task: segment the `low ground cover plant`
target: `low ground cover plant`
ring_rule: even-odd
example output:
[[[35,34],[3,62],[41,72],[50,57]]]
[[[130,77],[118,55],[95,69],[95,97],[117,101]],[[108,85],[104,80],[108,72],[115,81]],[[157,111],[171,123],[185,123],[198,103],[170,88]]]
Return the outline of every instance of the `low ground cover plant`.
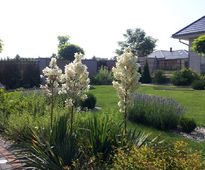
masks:
[[[114,156],[113,164],[111,169],[114,170],[135,169],[151,169],[155,170],[162,169],[168,169],[172,170],[177,169],[204,169],[205,167],[205,162],[203,158],[200,153],[201,152],[194,151],[187,148],[187,143],[186,143],[182,141],[177,141],[176,143],[172,144],[164,144],[160,146],[155,147],[151,146],[144,146],[139,148],[139,147],[134,146],[130,148],[122,148],[118,149]]]
[[[184,108],[178,103],[176,101],[172,99],[155,96],[151,96],[144,94],[142,94],[138,93],[134,95],[134,104],[129,110],[129,120],[138,123],[140,123],[151,126],[155,128],[165,130],[176,129],[178,124],[179,124],[180,118],[184,112]]]

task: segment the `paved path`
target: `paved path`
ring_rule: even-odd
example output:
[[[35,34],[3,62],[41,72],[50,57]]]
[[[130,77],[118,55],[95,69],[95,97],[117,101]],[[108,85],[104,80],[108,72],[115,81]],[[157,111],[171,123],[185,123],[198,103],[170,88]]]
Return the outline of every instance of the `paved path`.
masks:
[[[20,163],[16,160],[14,155],[8,150],[8,146],[10,146],[5,142],[1,136],[0,137],[0,170],[22,170],[22,168],[20,168]]]

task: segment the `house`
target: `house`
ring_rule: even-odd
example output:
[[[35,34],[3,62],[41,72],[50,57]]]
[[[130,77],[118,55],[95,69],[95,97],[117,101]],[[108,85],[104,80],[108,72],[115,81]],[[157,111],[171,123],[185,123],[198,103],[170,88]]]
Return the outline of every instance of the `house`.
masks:
[[[172,38],[179,39],[180,42],[188,46],[189,50],[189,54],[188,52],[189,58],[189,68],[190,68],[195,71],[199,73],[205,73],[205,58],[202,57],[198,55],[194,52],[192,50],[192,44],[194,40],[195,39],[204,34],[205,34],[205,16],[204,16],[200,18],[187,26],[178,31],[172,35]],[[182,40],[188,41],[188,43],[183,42]]]
[[[154,72],[156,70],[179,70],[187,67],[188,65],[188,52],[185,50],[177,50],[173,51],[171,47],[169,51],[163,50],[159,50],[155,51],[146,57],[148,63],[150,72]]]

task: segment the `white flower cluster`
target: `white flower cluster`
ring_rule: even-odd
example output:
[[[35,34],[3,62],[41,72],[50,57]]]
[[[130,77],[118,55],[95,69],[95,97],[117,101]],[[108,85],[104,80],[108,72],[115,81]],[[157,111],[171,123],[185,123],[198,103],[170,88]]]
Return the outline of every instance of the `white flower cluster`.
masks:
[[[57,66],[57,63],[56,58],[52,58],[49,64],[49,67],[46,67],[46,68],[42,70],[43,74],[42,77],[46,78],[45,79],[45,83],[44,87],[42,84],[41,88],[45,90],[45,91],[48,96],[55,95],[58,93],[58,89],[60,80],[62,74],[62,70]]]
[[[126,48],[124,53],[120,56],[117,57],[117,61],[116,65],[117,66],[112,69],[114,78],[113,85],[115,89],[116,89],[120,100],[118,103],[119,109],[120,107],[120,112],[124,112],[125,114],[128,105],[131,104],[132,100],[131,99],[132,94],[136,89],[139,85],[140,74],[138,73],[139,65],[137,62],[137,57],[134,56],[130,48]]]
[[[66,101],[66,105],[71,107],[75,105],[79,99],[86,99],[87,97],[85,93],[89,90],[89,85],[90,81],[88,77],[89,73],[87,71],[87,67],[81,62],[83,55],[81,54],[75,53],[75,60],[71,63],[65,66],[65,74],[62,75],[61,79],[62,83],[62,87],[60,91],[61,94],[67,94],[68,97]]]

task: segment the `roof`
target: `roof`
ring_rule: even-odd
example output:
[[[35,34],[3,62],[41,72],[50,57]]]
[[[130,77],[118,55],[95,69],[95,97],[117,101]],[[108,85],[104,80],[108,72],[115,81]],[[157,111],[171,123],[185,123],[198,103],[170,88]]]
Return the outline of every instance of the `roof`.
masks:
[[[205,16],[202,17],[185,27],[172,35],[172,38],[178,38],[187,40],[188,39],[192,37],[195,37],[200,35],[205,34]]]
[[[187,59],[188,57],[188,51],[184,50],[178,50],[170,52],[171,51],[162,50],[158,50],[156,51],[155,51],[149,55],[148,54],[148,58],[152,58],[163,59],[167,60],[178,59]]]

